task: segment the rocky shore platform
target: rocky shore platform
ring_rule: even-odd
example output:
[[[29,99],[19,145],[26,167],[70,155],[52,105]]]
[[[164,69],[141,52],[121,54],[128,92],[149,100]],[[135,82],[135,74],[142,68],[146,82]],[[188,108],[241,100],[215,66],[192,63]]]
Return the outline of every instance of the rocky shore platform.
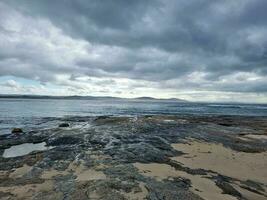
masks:
[[[228,116],[162,115],[152,115],[150,116],[109,116],[85,117],[42,118],[34,128],[18,129],[11,134],[0,135],[0,200],[27,199],[34,199],[38,200],[47,199],[55,200],[60,199],[68,200],[99,199],[115,200],[129,199],[172,200],[178,199],[189,200],[262,200],[267,199],[267,117]]]

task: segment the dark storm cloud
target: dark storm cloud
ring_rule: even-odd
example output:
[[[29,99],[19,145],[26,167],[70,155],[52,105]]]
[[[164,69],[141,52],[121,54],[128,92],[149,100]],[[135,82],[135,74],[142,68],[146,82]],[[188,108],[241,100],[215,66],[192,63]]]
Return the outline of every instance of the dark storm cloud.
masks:
[[[40,43],[44,46],[37,46],[27,38],[18,46],[3,48],[0,52],[0,75],[16,75],[31,78],[36,77],[43,81],[52,81],[57,74],[70,74],[70,79],[84,75],[95,77],[109,77],[139,79],[146,81],[157,82],[163,87],[171,87],[194,89],[200,88],[210,90],[241,92],[266,92],[267,60],[267,2],[263,0],[238,0],[234,1],[228,0],[223,1],[205,0],[138,0],[132,1],[118,0],[114,1],[84,0],[66,0],[62,1],[46,0],[37,1],[21,0],[4,0],[2,5],[7,9],[14,9],[26,18],[35,19],[46,19],[49,23],[43,23],[43,30],[50,27],[55,26],[67,37],[73,38],[69,47],[74,47],[76,39],[88,55],[75,55],[76,50],[72,52],[72,59],[67,62],[63,57],[61,62],[52,56],[56,53],[46,46],[46,42]],[[191,74],[204,74],[202,78],[195,81],[189,78]],[[8,31],[0,25],[0,33],[6,36]],[[245,75],[245,79],[239,80],[233,74]],[[3,66],[13,66],[4,70]],[[82,41],[90,43],[88,47]],[[35,24],[26,25],[34,28]],[[67,46],[63,52],[69,51]],[[15,32],[13,37],[18,37]],[[171,86],[167,82],[172,81]],[[65,56],[69,56],[67,52]],[[95,57],[91,57],[92,53]]]

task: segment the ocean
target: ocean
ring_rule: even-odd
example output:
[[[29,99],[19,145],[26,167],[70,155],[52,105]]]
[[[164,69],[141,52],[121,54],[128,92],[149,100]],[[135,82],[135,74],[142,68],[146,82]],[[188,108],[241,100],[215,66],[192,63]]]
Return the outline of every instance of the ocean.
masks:
[[[182,115],[231,115],[254,116],[267,116],[267,104],[246,104],[214,103],[185,103],[175,102],[155,101],[133,100],[85,100],[42,99],[10,99],[0,99],[0,134],[10,133],[10,130],[14,127],[32,127],[41,126],[39,127],[49,126],[49,122],[44,125],[44,118],[60,118],[70,116],[83,116],[122,115],[128,116],[161,114]]]

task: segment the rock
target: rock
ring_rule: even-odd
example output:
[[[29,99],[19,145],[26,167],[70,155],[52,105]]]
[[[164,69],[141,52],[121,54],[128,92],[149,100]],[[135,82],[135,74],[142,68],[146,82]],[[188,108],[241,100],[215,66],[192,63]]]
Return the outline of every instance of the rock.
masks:
[[[217,186],[223,190],[223,194],[227,194],[237,197],[242,197],[242,196],[233,186],[226,182],[219,180],[215,182]]]
[[[66,145],[77,144],[82,141],[78,138],[69,136],[62,136],[64,137],[60,137],[47,142],[47,145],[50,146]]]
[[[108,116],[98,116],[95,120],[95,121],[98,120],[108,119],[110,117]]]
[[[71,126],[67,123],[62,123],[58,126],[61,127],[68,127]]]
[[[20,128],[13,128],[12,133],[17,135],[24,132],[23,131],[21,128]]]
[[[9,199],[7,198],[13,195],[9,192],[4,192],[0,191],[0,199]]]
[[[147,190],[149,191],[147,199],[154,200],[161,200],[165,199],[180,200],[182,199],[187,200],[203,200],[203,199],[189,190],[190,185],[190,181],[185,179],[177,178],[173,179],[175,180],[170,180],[166,179],[162,181],[152,180],[154,179],[149,180],[147,184],[146,185]]]
[[[121,160],[119,161],[124,162],[139,162],[146,163],[155,162],[157,163],[167,161],[168,159],[169,154],[173,156],[176,156],[175,151],[172,152],[166,151],[156,148],[150,144],[143,142],[139,142],[141,143],[126,144],[122,144],[121,146],[109,148],[104,151],[114,158]]]
[[[217,123],[222,126],[227,126],[228,127],[233,126],[231,124],[225,123]]]
[[[251,180],[248,180],[244,181],[241,183],[250,188],[252,188],[259,191],[264,192],[265,191],[263,187],[263,184],[261,183],[256,182]]]

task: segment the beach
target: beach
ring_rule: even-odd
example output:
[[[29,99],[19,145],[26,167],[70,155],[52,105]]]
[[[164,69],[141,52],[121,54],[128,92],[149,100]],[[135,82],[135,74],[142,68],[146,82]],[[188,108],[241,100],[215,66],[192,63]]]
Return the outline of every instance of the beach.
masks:
[[[218,199],[245,199],[249,200],[267,199],[267,175],[266,171],[267,163],[267,117],[232,116],[160,115],[144,115],[142,116],[114,116],[45,118],[42,123],[54,124],[49,128],[14,134],[1,135],[0,157],[0,199],[7,199],[205,199],[209,200]]]

